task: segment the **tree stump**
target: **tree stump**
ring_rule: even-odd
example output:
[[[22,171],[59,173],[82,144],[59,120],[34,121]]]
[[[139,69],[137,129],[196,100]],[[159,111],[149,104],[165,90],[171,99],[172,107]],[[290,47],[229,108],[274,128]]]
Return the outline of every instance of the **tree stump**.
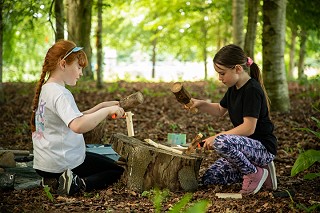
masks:
[[[158,148],[152,146],[143,141],[141,141],[133,137],[129,137],[123,134],[116,133],[111,136],[110,143],[115,151],[126,160],[126,168],[122,178],[128,188],[135,191],[142,192],[153,188],[166,189],[173,191],[178,191],[182,190],[187,191],[195,191],[198,187],[198,179],[199,171],[202,160],[202,158],[197,156],[192,155],[179,154]]]

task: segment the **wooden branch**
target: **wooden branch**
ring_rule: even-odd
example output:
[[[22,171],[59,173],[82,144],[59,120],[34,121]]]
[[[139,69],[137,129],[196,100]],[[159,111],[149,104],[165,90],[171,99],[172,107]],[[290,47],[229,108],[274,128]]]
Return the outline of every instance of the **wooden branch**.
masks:
[[[193,101],[191,100],[191,96],[188,92],[183,86],[182,83],[178,82],[175,82],[171,88],[171,90],[175,96],[178,101],[179,102],[187,106],[187,107],[191,107],[193,105]],[[192,108],[191,111],[193,113],[195,113],[199,110],[196,108]]]
[[[200,143],[203,136],[201,133],[198,133],[194,139],[192,141],[188,148],[185,152],[185,154],[189,155],[189,153],[190,155],[193,151],[198,145]]]
[[[163,149],[167,151],[176,153],[177,154],[183,154],[183,151],[182,151],[169,147],[155,142],[150,139],[146,139],[143,141],[145,141],[149,144],[157,148]]]

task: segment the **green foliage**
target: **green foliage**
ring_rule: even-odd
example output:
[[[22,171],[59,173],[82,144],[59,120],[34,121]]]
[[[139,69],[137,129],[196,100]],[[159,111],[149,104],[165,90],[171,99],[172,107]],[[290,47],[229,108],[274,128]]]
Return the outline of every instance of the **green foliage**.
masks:
[[[295,212],[297,211],[295,209],[297,208],[303,211],[304,212],[310,213],[315,212],[317,211],[315,210],[320,210],[320,204],[314,204],[309,207],[308,207],[303,204],[299,203],[295,203],[295,202],[292,197],[292,196],[288,190],[286,190],[289,196],[291,201],[290,205],[289,205],[291,209]]]
[[[306,170],[316,162],[320,162],[320,151],[311,149],[312,150],[308,150],[300,154],[294,164],[291,170],[291,176],[294,176],[299,173]],[[315,177],[320,175],[320,173],[314,175],[310,175],[307,177]]]
[[[151,90],[147,88],[143,88],[141,92],[144,94],[142,95],[153,97],[163,97],[167,95],[168,95],[168,94],[164,92],[154,91],[155,90],[151,91]]]
[[[209,201],[205,200],[202,200],[194,202],[195,203],[190,202],[192,198],[192,194],[190,193],[186,193],[181,199],[181,200],[176,203],[172,206],[168,212],[171,213],[178,213],[182,212],[191,213],[205,213],[208,207]],[[155,209],[155,212],[158,213],[162,212],[161,209],[162,203],[166,198],[169,194],[169,191],[167,190],[160,191],[159,189],[153,189],[155,190],[145,191],[141,194],[143,195],[141,196],[148,197],[153,201]]]
[[[3,10],[3,59],[2,57],[3,65],[3,81],[31,81],[39,77],[41,71],[41,67],[44,56],[49,45],[48,41],[53,37],[53,32],[50,33],[50,24],[47,19],[47,15],[50,7],[50,1],[46,0],[37,0],[23,1],[14,0],[10,1],[4,1]]]
[[[306,170],[310,167],[316,162],[320,162],[320,151],[311,149],[300,154],[294,164],[291,170],[291,176],[293,176],[301,172]],[[311,117],[312,120],[314,120],[319,131],[315,131],[310,129],[311,128],[296,128],[296,129],[304,131],[306,131],[313,134],[319,139],[320,139],[320,120],[314,117]],[[320,172],[318,173],[310,173],[304,176],[304,179],[306,179],[310,180],[315,178],[320,177]],[[320,110],[316,108],[315,108],[318,112]]]
[[[50,191],[50,187],[47,185],[44,186],[44,191],[49,200],[52,202],[54,201],[54,199]]]
[[[169,126],[172,131],[174,131],[180,127],[176,124],[170,124],[170,126]]]
[[[114,82],[107,86],[107,92],[110,93],[118,92],[122,93],[120,92],[125,92],[126,90],[126,88],[119,87],[119,86],[118,82]]]

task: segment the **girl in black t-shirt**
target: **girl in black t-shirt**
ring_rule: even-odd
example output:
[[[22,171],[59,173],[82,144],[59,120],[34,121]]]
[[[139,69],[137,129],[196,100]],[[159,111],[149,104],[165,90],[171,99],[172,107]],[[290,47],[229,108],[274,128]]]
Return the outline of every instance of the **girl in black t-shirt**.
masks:
[[[203,100],[191,99],[195,103],[190,108],[197,108],[201,111],[216,116],[222,116],[228,113],[234,128],[220,133],[210,137],[204,140],[204,148],[209,149],[213,149],[221,156],[205,173],[202,178],[203,185],[218,184],[229,184],[243,181],[241,194],[254,194],[258,192],[263,185],[266,189],[276,190],[277,186],[277,181],[273,159],[275,158],[277,146],[277,140],[273,133],[274,127],[269,117],[269,100],[263,84],[259,68],[250,57],[247,57],[242,49],[235,45],[227,45],[218,51],[213,60],[215,69],[219,76],[219,80],[227,86],[228,90],[220,102],[221,103],[210,103]]]

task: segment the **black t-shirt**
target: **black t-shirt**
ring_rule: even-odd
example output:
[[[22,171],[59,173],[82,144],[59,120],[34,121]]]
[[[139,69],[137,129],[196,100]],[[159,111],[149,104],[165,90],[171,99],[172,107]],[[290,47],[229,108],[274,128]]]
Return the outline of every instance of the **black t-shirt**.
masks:
[[[270,119],[265,96],[262,88],[259,82],[252,78],[251,78],[239,89],[236,88],[236,86],[230,87],[220,102],[221,106],[227,109],[232,123],[234,127],[236,127],[243,123],[243,117],[253,117],[258,119],[257,122],[256,128],[253,134],[248,137],[260,141],[266,148],[272,154],[276,155],[277,151],[277,138],[273,135],[274,126]]]

